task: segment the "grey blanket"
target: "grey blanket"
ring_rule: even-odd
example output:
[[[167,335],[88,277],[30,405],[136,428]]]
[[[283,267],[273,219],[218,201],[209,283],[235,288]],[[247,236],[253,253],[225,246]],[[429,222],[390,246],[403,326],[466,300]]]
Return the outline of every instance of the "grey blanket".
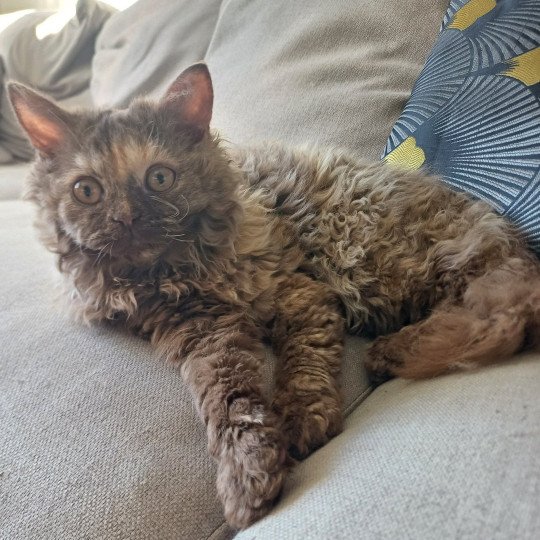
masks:
[[[91,104],[89,89],[91,74],[91,64],[94,52],[96,38],[105,22],[114,10],[93,0],[78,0],[75,15],[59,28],[54,28],[46,35],[40,32],[43,28],[42,23],[50,18],[53,12],[34,12],[23,16],[4,29],[0,35],[0,163],[31,159],[33,152],[17,123],[9,104],[5,88],[6,81],[15,80],[41,91],[52,97],[66,107]]]

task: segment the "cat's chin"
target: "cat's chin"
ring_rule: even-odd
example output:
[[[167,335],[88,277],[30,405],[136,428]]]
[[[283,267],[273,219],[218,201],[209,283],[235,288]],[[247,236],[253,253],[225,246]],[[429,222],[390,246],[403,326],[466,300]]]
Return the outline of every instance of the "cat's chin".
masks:
[[[97,261],[109,261],[115,265],[125,266],[151,267],[159,261],[163,254],[163,249],[156,245],[142,244],[138,244],[126,239],[126,240],[115,241],[112,247],[108,249],[85,248],[93,252],[93,257],[97,258]]]
[[[144,242],[137,238],[132,236],[125,236],[116,240],[111,251],[111,257],[118,260],[123,260],[129,263],[147,266],[152,264],[157,261],[162,253],[162,249],[157,245]]]
[[[161,251],[155,247],[143,247],[131,245],[112,253],[114,258],[119,261],[123,261],[127,264],[143,267],[149,267],[154,265],[161,257]]]

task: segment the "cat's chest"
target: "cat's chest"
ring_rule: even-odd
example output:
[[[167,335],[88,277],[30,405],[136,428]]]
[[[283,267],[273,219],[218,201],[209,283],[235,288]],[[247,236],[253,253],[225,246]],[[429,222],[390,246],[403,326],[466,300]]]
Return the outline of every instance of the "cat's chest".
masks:
[[[67,289],[72,309],[85,321],[124,320],[129,326],[133,325],[139,327],[146,319],[159,317],[161,313],[174,314],[178,320],[199,315],[203,316],[216,310],[220,306],[226,309],[240,310],[263,324],[273,317],[275,293],[281,279],[277,261],[246,256],[242,261],[220,268],[216,268],[214,272],[198,277],[174,273],[153,278],[139,279],[114,277],[106,280],[101,273],[97,273],[92,280],[83,282],[70,280]]]
[[[196,280],[168,279],[160,280],[155,286],[156,293],[155,297],[150,299],[150,303],[154,303],[157,297],[168,307],[177,307],[179,311],[185,309],[187,305],[197,304],[201,312],[212,309],[217,304],[244,311],[255,317],[264,317],[263,313],[273,306],[273,297],[277,284],[272,272],[266,272],[255,266],[247,265],[244,269],[231,275],[227,274],[212,276],[206,279]],[[148,299],[141,295],[141,303],[148,303]]]

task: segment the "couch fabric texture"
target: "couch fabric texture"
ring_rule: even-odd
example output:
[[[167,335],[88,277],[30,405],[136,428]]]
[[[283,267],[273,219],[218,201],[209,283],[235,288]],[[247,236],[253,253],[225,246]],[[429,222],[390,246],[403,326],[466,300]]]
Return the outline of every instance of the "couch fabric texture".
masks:
[[[201,2],[186,0],[155,0],[151,2],[144,0],[136,3],[126,10],[113,15],[100,33],[96,43],[96,49],[92,62],[91,94],[96,106],[107,106],[124,107],[136,96],[146,95],[157,98],[164,94],[169,85],[184,68],[203,59],[213,34],[222,0],[205,0]]]
[[[414,88],[411,98],[389,137],[385,152],[387,161],[411,168],[429,167],[452,187],[487,201],[498,211],[513,221],[524,234],[532,247],[540,255],[540,110],[540,3],[535,0],[477,1],[453,0],[444,18],[443,29]]]
[[[269,2],[265,0],[233,0],[198,2],[183,0],[174,2],[142,0],[123,12],[112,15],[98,39],[91,87],[94,100],[98,105],[123,105],[140,92],[160,96],[185,66],[204,58],[209,65],[213,77],[216,95],[213,124],[228,139],[235,143],[278,138],[294,144],[322,144],[349,147],[367,158],[378,159],[393,123],[398,118],[435,39],[446,4],[444,0],[435,2],[398,0],[391,2],[340,0],[335,2],[300,0],[292,2]]]
[[[0,319],[0,536],[11,540],[60,538],[98,540],[152,539],[225,540],[236,535],[224,523],[214,486],[215,466],[207,456],[205,433],[177,370],[160,362],[147,343],[107,327],[86,328],[70,321],[56,302],[54,260],[37,242],[31,223],[31,208],[3,190],[0,197],[0,252],[1,256]],[[260,0],[224,0],[220,2],[169,2],[141,0],[132,7],[110,17],[101,30],[92,64],[91,96],[102,106],[126,104],[139,90],[158,96],[183,68],[202,57],[208,62],[215,82],[214,126],[232,143],[278,138],[295,144],[316,143],[350,147],[362,157],[377,159],[434,42],[447,1],[365,0],[271,2]],[[348,419],[345,432],[300,465],[289,478],[282,500],[270,516],[238,536],[242,539],[472,538],[537,538],[540,530],[536,509],[540,482],[537,384],[540,364],[534,355],[477,373],[457,375],[420,383],[393,381],[371,393],[361,364],[368,341],[352,337],[347,344],[342,378]],[[269,354],[264,376],[271,392],[273,358]]]

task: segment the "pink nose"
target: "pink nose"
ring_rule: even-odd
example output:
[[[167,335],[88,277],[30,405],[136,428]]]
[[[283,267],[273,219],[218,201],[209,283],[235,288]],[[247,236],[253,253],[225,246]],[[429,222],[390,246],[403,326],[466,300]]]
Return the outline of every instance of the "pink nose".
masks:
[[[116,214],[112,217],[112,221],[123,224],[123,225],[128,227],[132,226],[133,222],[139,218],[141,214],[134,215],[133,213],[129,212],[122,212]]]
[[[118,214],[112,217],[112,220],[115,222],[120,223],[126,226],[131,226],[133,222],[132,216],[131,213],[124,213],[122,214]]]

